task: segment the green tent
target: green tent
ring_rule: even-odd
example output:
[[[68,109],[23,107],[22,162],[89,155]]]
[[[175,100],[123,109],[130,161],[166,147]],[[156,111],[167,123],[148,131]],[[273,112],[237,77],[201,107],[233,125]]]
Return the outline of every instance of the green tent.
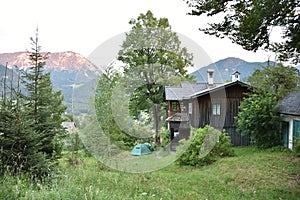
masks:
[[[151,151],[146,144],[139,144],[135,145],[131,152],[131,155],[141,156],[142,155],[150,154],[151,152]]]

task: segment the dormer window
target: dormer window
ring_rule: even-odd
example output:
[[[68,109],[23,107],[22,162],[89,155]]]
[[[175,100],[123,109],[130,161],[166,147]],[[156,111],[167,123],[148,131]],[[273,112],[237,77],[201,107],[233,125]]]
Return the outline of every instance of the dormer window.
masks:
[[[232,82],[236,81],[240,81],[240,73],[237,71],[233,73],[232,76]]]

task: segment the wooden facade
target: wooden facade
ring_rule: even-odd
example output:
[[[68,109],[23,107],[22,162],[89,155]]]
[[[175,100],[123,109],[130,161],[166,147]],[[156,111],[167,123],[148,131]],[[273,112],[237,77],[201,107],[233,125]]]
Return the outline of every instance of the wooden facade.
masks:
[[[195,128],[204,127],[205,125],[209,125],[221,131],[225,129],[231,138],[232,146],[246,146],[250,144],[250,140],[248,136],[241,136],[241,134],[236,131],[237,124],[235,118],[239,111],[239,106],[241,102],[246,95],[249,91],[248,87],[246,84],[239,81],[235,81],[206,91],[201,92],[184,101],[184,105],[188,107],[192,105],[191,112],[189,115],[191,126]]]

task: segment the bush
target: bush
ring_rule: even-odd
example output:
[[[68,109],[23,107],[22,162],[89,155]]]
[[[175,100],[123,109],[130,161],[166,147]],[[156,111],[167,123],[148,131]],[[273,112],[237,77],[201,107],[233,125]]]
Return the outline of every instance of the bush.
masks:
[[[168,129],[163,128],[158,134],[158,138],[159,137],[161,141],[161,145],[162,147],[166,147],[170,142],[170,133]]]
[[[280,145],[281,142],[280,137],[280,128],[279,123],[280,125],[281,117],[277,111],[277,105],[276,107],[278,101],[274,95],[265,95],[251,94],[248,98],[244,99],[241,103],[240,108],[241,111],[239,112],[237,117],[238,131],[243,135],[249,135],[254,142],[255,145],[261,148],[269,148]]]
[[[201,166],[208,165],[216,161],[217,159],[228,156],[233,156],[234,154],[233,149],[232,151],[230,139],[225,132],[221,132],[209,126],[205,126],[204,128],[200,128],[196,130],[192,130],[192,135],[190,140],[181,140],[180,145],[177,149],[178,154],[178,158],[176,162],[180,165]]]
[[[297,157],[300,157],[300,138],[295,138],[294,141],[294,151]]]

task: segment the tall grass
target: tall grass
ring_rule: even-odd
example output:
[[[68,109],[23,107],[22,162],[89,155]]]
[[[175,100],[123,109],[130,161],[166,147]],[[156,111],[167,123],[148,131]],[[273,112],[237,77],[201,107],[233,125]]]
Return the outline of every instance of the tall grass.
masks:
[[[61,160],[61,165],[62,173],[52,179],[36,184],[31,183],[26,176],[22,177],[14,177],[7,175],[1,180],[0,191],[0,199],[111,199],[202,199],[298,199],[300,195],[300,188],[299,184],[300,178],[300,159],[288,152],[259,150],[247,147],[249,148],[235,148],[236,156],[219,160],[211,165],[199,168],[189,167],[182,167],[172,164],[161,170],[149,173],[134,174],[116,171],[105,167],[94,159],[90,157],[80,157],[81,161],[77,166],[73,167],[69,165],[66,158]]]

